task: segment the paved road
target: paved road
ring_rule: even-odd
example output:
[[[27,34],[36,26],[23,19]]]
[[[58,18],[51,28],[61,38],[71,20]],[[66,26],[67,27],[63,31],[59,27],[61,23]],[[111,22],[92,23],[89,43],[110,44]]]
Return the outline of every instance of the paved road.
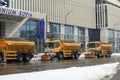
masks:
[[[88,66],[101,64],[110,63],[116,62],[120,62],[120,57],[114,56],[110,57],[112,58],[104,58],[96,59],[98,58],[93,59],[89,59],[75,60],[69,60],[57,61],[59,60],[51,61],[41,61],[43,62],[39,61],[32,61],[29,63],[22,63],[16,64],[18,63],[11,63],[7,64],[3,63],[5,64],[0,64],[0,75],[12,74],[21,73],[29,72],[40,71],[52,69],[59,69],[64,68],[75,67],[75,66],[77,67]],[[120,78],[120,70],[117,71],[119,72],[110,80],[119,80]],[[120,64],[118,67],[118,69],[120,68]]]
[[[110,80],[120,80],[120,64],[119,63],[118,68],[117,66],[118,71],[117,69],[117,74],[113,76]],[[120,58],[120,57],[115,57],[115,59],[114,57],[115,61],[119,62],[120,63]]]

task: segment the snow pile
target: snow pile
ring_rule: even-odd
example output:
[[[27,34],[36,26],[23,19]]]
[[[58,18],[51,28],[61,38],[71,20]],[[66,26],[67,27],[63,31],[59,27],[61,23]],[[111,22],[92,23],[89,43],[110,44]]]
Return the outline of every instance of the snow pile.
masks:
[[[40,54],[35,54],[31,60],[32,61],[41,60],[41,55],[44,55],[44,53],[38,53]]]
[[[84,60],[85,58],[85,54],[81,54],[78,59],[79,60]]]
[[[15,79],[20,80],[100,80],[104,78],[105,76],[109,76],[115,74],[116,72],[116,67],[117,67],[119,63],[118,62],[116,63],[107,64],[101,65],[92,66],[84,67],[74,67],[65,69],[51,70],[44,71],[38,72],[27,73],[19,74],[8,75],[0,76],[0,80],[17,80]]]
[[[112,53],[112,56],[120,56],[120,53]]]

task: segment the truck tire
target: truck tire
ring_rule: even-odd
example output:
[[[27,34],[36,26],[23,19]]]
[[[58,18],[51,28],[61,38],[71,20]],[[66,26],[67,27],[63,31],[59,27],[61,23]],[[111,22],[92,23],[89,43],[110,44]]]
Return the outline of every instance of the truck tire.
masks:
[[[79,58],[80,54],[76,53],[76,56],[75,56],[77,60]]]
[[[64,58],[63,53],[59,53],[58,58],[59,56],[59,60],[62,60]]]
[[[97,52],[97,58],[101,58],[102,57],[102,53],[101,52]]]
[[[76,56],[74,52],[73,51],[71,55],[72,59],[75,59]]]
[[[106,57],[111,57],[111,53],[109,52],[107,52]]]
[[[0,63],[3,62],[3,57],[1,53],[0,56]]]
[[[21,53],[17,55],[17,60],[18,62],[22,62],[23,60],[23,54]]]
[[[73,51],[71,55],[72,59],[78,59],[80,55],[77,51],[74,51],[74,53]]]
[[[25,62],[29,62],[31,60],[32,56],[31,54],[25,54],[24,59]]]

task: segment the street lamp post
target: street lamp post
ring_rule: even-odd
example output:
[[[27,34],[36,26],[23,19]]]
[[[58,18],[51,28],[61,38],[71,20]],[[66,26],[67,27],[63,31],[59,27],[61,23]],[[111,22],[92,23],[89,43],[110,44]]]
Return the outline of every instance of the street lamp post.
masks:
[[[67,24],[67,16],[71,14],[73,11],[73,10],[69,11],[65,16],[65,24]]]
[[[67,24],[67,16],[71,14],[73,11],[74,10],[72,10],[68,12],[66,10],[66,5],[65,7],[66,2],[67,1],[63,0],[64,6],[64,8],[65,12],[64,10],[65,14],[65,18],[64,21],[65,19],[65,24]],[[66,14],[66,12],[67,12],[67,13]]]

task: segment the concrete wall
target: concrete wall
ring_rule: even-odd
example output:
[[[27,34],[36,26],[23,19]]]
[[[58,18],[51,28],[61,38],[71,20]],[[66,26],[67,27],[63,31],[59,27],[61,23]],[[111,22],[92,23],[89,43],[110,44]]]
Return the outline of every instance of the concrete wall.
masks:
[[[110,4],[106,5],[108,6],[108,28],[113,29],[115,29],[120,30],[120,26],[119,28],[120,24],[120,8],[112,5]]]
[[[101,28],[100,37],[100,41],[104,43],[108,43],[109,42],[108,39],[109,41],[108,36],[109,36],[108,33],[108,29],[106,28]]]

